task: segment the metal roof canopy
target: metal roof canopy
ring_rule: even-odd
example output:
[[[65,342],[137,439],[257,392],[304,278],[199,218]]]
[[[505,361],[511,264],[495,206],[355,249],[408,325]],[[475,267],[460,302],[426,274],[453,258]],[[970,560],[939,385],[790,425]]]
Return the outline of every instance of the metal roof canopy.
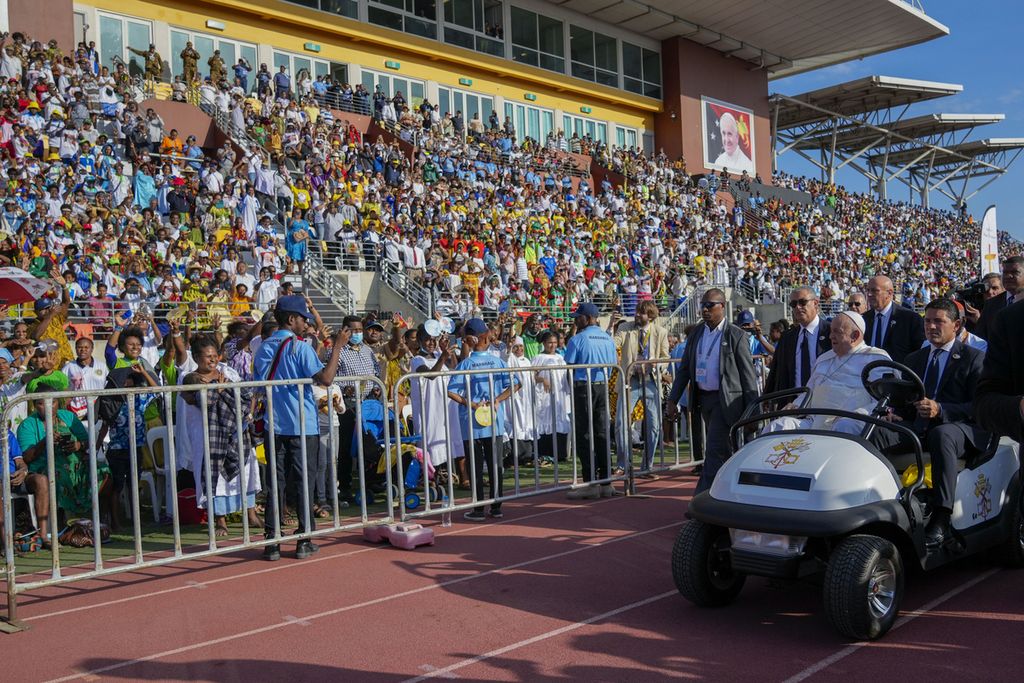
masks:
[[[904,111],[913,103],[949,96],[962,92],[962,85],[876,75],[862,78],[793,96],[775,96],[781,98],[773,115],[777,130],[787,130],[826,121],[835,116],[848,117],[865,117],[874,113]],[[901,118],[901,112],[888,120]]]
[[[1004,114],[964,114],[936,113],[898,120],[886,126],[887,130],[906,138],[933,140],[948,137],[954,133],[973,129],[978,126],[993,124],[1006,119]],[[885,146],[885,140],[892,137],[873,129],[867,129],[855,123],[840,127],[836,135],[836,146],[844,150],[854,151],[875,141],[880,148]],[[801,149],[817,149],[824,144],[831,144],[831,133],[806,138],[795,146]]]
[[[949,34],[948,28],[925,14],[918,0],[862,0],[841,3],[831,0],[718,0],[545,0],[551,4],[561,6],[595,19],[659,41],[679,36],[768,70],[771,78],[779,78],[928,41]]]
[[[886,161],[891,165],[901,165],[905,173],[895,174],[888,179],[896,179],[905,184],[913,194],[920,196],[923,205],[927,205],[929,192],[937,191],[947,197],[958,207],[966,207],[966,202],[1001,176],[1024,150],[1024,138],[990,138],[965,142],[948,149],[933,147],[903,150]],[[875,156],[869,157],[869,165],[885,173],[885,168]],[[981,184],[969,192],[970,180],[986,178]]]
[[[870,180],[870,189],[886,199],[888,181],[899,180],[927,207],[931,190],[937,190],[960,207],[1006,171],[1024,148],[1024,140],[997,138],[967,142],[974,128],[1003,120],[1002,114],[930,114],[902,119],[912,103],[941,97],[963,90],[959,85],[873,76],[795,96],[771,95],[773,164],[777,169],[778,156],[791,150],[820,169],[824,180],[834,183],[836,171],[848,165]],[[970,180],[991,176],[973,191],[969,191]]]
[[[966,160],[974,159],[981,155],[1002,151],[1013,150],[1024,146],[1024,138],[991,138],[965,142],[948,148],[922,146],[889,153],[888,161],[889,165],[901,165],[909,163],[920,165],[925,161],[918,159],[924,155],[929,155],[924,159],[934,168],[940,168],[955,164],[959,164]],[[881,161],[885,154],[875,154],[867,157],[869,163],[877,163]]]

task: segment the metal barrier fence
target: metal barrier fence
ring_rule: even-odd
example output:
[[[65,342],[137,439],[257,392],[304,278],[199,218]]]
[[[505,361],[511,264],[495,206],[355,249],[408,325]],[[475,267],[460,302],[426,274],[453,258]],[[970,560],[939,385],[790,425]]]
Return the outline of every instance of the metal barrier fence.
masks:
[[[397,405],[404,384],[409,383],[413,423],[419,427],[422,456],[422,476],[410,477],[406,466],[398,480],[402,517],[406,519],[491,505],[499,507],[504,501],[624,479],[613,475],[613,422],[611,415],[612,386],[621,391],[621,378],[611,377],[618,365],[572,365],[557,364],[406,373],[395,383],[394,398]],[[455,485],[456,461],[463,457],[470,490],[469,500],[457,499]],[[541,472],[541,444],[547,444],[552,468],[550,483],[544,484]],[[513,474],[513,491],[506,495],[500,483],[504,479],[503,462],[510,457]],[[430,483],[430,465],[448,473],[443,486]],[[597,443],[604,432],[603,454],[588,448],[586,464],[580,458],[583,445]],[[452,416],[450,407],[456,396],[468,396],[471,404]],[[524,486],[521,465],[524,461],[532,463],[532,483]],[[545,405],[552,424],[539,425],[538,406]],[[492,495],[483,495],[482,473],[486,463]],[[397,412],[393,419],[396,433],[401,429],[401,417]],[[587,379],[574,381],[575,372],[587,372]],[[537,385],[548,385],[544,402]],[[437,451],[444,451],[443,461],[433,462]],[[464,439],[467,427],[479,435]],[[419,498],[417,505],[411,505],[410,492]],[[569,426],[558,418],[568,415],[572,421]],[[608,476],[596,476],[603,469]],[[605,461],[599,469],[599,457]],[[541,434],[545,426],[551,431]],[[420,502],[425,508],[417,512]]]
[[[622,481],[632,493],[636,474],[675,470],[701,464],[690,453],[688,431],[675,420],[664,420],[665,392],[675,359],[636,360],[623,373],[619,365],[516,364],[510,367],[415,372],[404,375],[394,384],[393,413],[389,415],[385,385],[374,376],[339,376],[316,408],[319,420],[317,433],[307,433],[307,391],[313,392],[312,380],[286,380],[33,394],[12,399],[1,415],[5,428],[23,406],[41,428],[33,459],[44,456],[51,523],[58,517],[58,468],[65,467],[68,447],[88,456],[89,518],[93,532],[92,561],[62,564],[57,528],[51,524],[50,574],[17,574],[14,500],[25,493],[12,490],[9,441],[1,442],[3,534],[9,621],[16,625],[18,595],[41,588],[85,580],[395,521],[488,506],[498,510],[503,502],[558,491],[577,491],[585,498],[612,494],[603,486]],[[110,421],[123,410],[126,414],[118,444],[127,441],[127,462],[119,461],[131,516],[131,546],[126,557],[105,558],[101,526],[105,495],[100,476],[100,415]],[[173,548],[146,549],[139,480],[149,483],[155,513],[161,508],[155,479],[146,482],[140,458],[145,441],[158,475],[163,475]],[[178,482],[179,454],[191,455],[197,492],[206,492],[205,540],[190,545],[183,542]],[[242,514],[240,537],[218,539],[215,502],[225,448],[237,456],[237,485],[225,494]],[[300,430],[298,441],[283,442],[275,427],[275,393],[289,387]],[[61,401],[85,398],[86,444],[68,446],[66,416],[55,412]],[[311,491],[314,464],[324,474],[331,519],[319,530],[302,492]],[[251,453],[243,435],[255,422],[245,406],[251,391],[262,392],[267,422],[261,439],[253,438]],[[142,393],[156,396],[162,425],[147,424],[146,440],[139,439],[136,397]],[[287,483],[298,483],[300,511],[294,522],[303,533],[286,531],[281,516]],[[338,486],[340,470],[353,463],[354,515],[343,515]],[[261,539],[246,515],[260,489],[266,491],[267,514]],[[259,446],[266,452],[263,485],[249,485]],[[299,465],[291,464],[291,476],[284,470],[283,449],[299,456]],[[331,396],[344,394],[350,415],[340,415]],[[319,441],[302,437],[318,437],[327,462],[307,457]],[[354,423],[352,442],[342,440],[345,418]],[[373,508],[373,494],[384,494],[384,508]],[[162,437],[163,465],[158,464],[156,443]],[[474,438],[461,438],[467,425],[477,430]],[[180,434],[191,442],[180,449],[174,444]],[[455,403],[466,396],[471,404],[459,411]],[[120,398],[115,414],[105,402]],[[637,468],[636,445],[644,443]],[[462,487],[456,488],[457,474],[465,475]],[[505,461],[511,476],[505,491]],[[402,410],[407,395],[411,404],[407,412]],[[211,458],[214,441],[220,455]],[[491,489],[485,493],[484,470]]]
[[[639,438],[644,444],[640,473],[666,471],[700,465],[704,459],[693,459],[691,430],[694,421],[686,419],[686,409],[677,411],[677,418],[666,422],[668,391],[675,376],[675,368],[681,359],[648,359],[633,361],[626,369],[626,391],[620,409],[628,418],[628,429],[623,436],[629,440],[619,444],[620,450],[631,449],[635,440],[634,429],[639,430]],[[672,443],[668,459],[666,457],[666,440]],[[686,447],[685,456],[681,445],[681,436],[685,436]],[[673,438],[667,439],[666,427],[670,428],[667,435]]]
[[[25,451],[34,451],[33,461],[45,453],[45,475],[48,487],[51,558],[50,576],[41,579],[39,573],[17,576],[10,444],[7,438],[1,439],[3,533],[9,630],[17,628],[17,603],[19,594],[37,589],[290,541],[301,541],[339,531],[394,521],[395,497],[391,468],[386,468],[379,483],[368,483],[364,438],[353,438],[350,455],[357,468],[352,481],[357,484],[358,516],[342,516],[338,488],[339,433],[333,428],[307,433],[307,393],[313,391],[311,379],[144,387],[24,395],[11,400],[1,414],[5,430],[21,407],[45,429],[45,436]],[[97,418],[101,415],[112,423],[111,409],[127,412],[127,466],[119,458],[119,470],[127,469],[127,492],[132,521],[132,549],[130,557],[110,560],[103,555],[101,492],[105,482],[99,482],[100,446]],[[67,466],[68,453],[87,453],[90,518],[93,552],[92,563],[62,566],[58,528],[53,523],[58,519],[58,468]],[[150,395],[157,406],[163,425],[147,428],[145,441],[157,473],[166,477],[167,505],[174,549],[145,552],[140,497],[142,442],[138,433],[137,396]],[[201,439],[198,451],[193,441],[192,457],[202,459],[201,472],[191,471],[202,480],[196,491],[206,491],[207,545],[183,547],[177,480],[176,418],[191,439]],[[339,414],[330,395],[350,393],[357,434],[362,435],[365,414],[376,417],[382,443],[391,443],[390,422],[386,417],[386,388],[378,378],[370,376],[339,376],[327,393],[326,406],[316,409],[331,426]],[[311,509],[315,472],[310,472],[309,448],[317,448],[326,435],[327,461],[332,515],[329,523],[318,530]],[[268,518],[263,539],[255,539],[247,514],[261,487],[249,486],[262,444],[270,486],[265,486]],[[225,457],[230,450],[237,459],[238,490],[219,497],[214,486],[211,439]],[[293,390],[300,433],[297,438],[275,433],[274,393],[284,388]],[[242,538],[217,540],[215,497],[238,503],[242,519]],[[302,509],[295,521],[303,533],[282,531],[282,513],[287,483],[299,485],[297,499]],[[265,410],[263,437],[242,438],[255,426],[249,392],[262,392]],[[62,401],[85,398],[87,428],[55,410]],[[287,477],[278,447],[299,455],[298,480]],[[374,486],[386,494],[386,506],[381,512],[368,510]],[[149,483],[155,512],[160,503],[155,476]],[[164,461],[161,467],[151,448],[162,438]],[[224,415],[225,391],[234,416]],[[81,430],[86,430],[88,443],[80,442]],[[189,415],[188,410],[197,406],[200,415]],[[226,475],[218,464],[218,479]],[[374,394],[382,399],[371,407]],[[155,439],[153,429],[164,430]]]
[[[703,461],[692,459],[688,429],[680,427],[680,418],[664,423],[664,396],[659,386],[626,380],[635,371],[669,369],[677,358],[633,362],[624,375],[618,365],[530,365],[493,369],[425,371],[405,374],[395,383],[394,400],[397,405],[406,385],[411,399],[410,418],[419,433],[406,442],[421,451],[419,465],[404,463],[397,478],[403,520],[475,508],[557,491],[579,490],[591,485],[625,481],[629,492],[634,490],[634,476],[696,466]],[[498,433],[496,424],[486,426],[467,414],[454,414],[449,391],[472,396],[474,384],[487,397],[481,401],[487,415],[495,416],[501,404],[504,432]],[[512,491],[506,492],[499,487],[483,495],[481,458],[487,458],[490,478],[505,479],[503,463],[510,462]],[[454,475],[464,457],[469,493],[457,497]],[[473,427],[492,427],[484,438],[463,439],[469,420]],[[639,469],[634,466],[635,426],[645,443]],[[603,371],[604,379],[573,381],[576,371]],[[405,418],[396,412],[393,432],[400,433]],[[672,446],[665,447],[665,426],[673,426]],[[513,384],[521,388],[500,401],[496,400]],[[638,400],[647,408],[640,414],[634,409]],[[594,438],[604,432],[604,447]],[[607,476],[597,477],[598,470],[607,471]]]

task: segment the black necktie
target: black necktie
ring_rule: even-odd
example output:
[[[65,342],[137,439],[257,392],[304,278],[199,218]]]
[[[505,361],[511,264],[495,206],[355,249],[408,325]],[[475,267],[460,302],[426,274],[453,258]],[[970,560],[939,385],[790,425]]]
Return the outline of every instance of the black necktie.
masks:
[[[807,386],[811,371],[811,366],[809,346],[809,335],[806,329],[801,331],[801,337],[799,355],[799,369],[797,386]]]
[[[940,355],[944,352],[943,349],[935,349],[932,353],[931,358],[926,370],[924,383],[926,398],[934,400],[939,379],[940,371],[939,361]]]
[[[882,347],[882,342],[881,325],[883,315],[877,312],[875,314],[873,330],[872,346],[877,347]]]

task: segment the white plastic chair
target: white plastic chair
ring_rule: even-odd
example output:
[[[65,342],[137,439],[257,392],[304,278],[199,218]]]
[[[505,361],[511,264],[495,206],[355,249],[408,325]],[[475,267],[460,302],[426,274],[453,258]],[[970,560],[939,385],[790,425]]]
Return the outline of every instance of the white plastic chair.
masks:
[[[158,492],[158,489],[153,471],[145,470],[139,472],[140,494],[141,497],[141,485],[147,485],[153,506],[154,522],[160,522],[160,512],[162,508],[162,498]],[[131,491],[126,487],[121,494],[122,503],[127,517],[131,517],[132,513],[131,506]]]
[[[147,474],[152,481],[154,476],[163,478],[164,484],[164,494],[161,499],[164,504],[159,504],[154,496],[154,513],[155,521],[160,522],[160,514],[165,503],[169,507],[171,493],[170,489],[171,475],[168,468],[170,460],[169,449],[168,429],[165,425],[152,428],[147,431],[147,442],[154,464],[155,470],[143,472],[139,479],[144,479]],[[157,456],[158,452],[163,454],[163,465],[159,464]],[[155,482],[151,484],[152,490],[156,490]],[[161,450],[157,451],[156,443],[160,444]]]

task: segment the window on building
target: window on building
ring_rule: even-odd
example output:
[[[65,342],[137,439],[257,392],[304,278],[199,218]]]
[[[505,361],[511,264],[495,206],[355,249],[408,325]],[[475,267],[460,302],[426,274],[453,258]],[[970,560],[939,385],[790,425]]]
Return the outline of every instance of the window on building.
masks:
[[[512,56],[515,61],[559,72],[565,72],[563,22],[516,7],[511,7],[511,28]]]
[[[618,87],[618,63],[616,39],[572,24],[570,28],[570,53],[573,76],[613,87]]]
[[[371,23],[426,38],[437,39],[437,11],[436,0],[368,0],[368,19]]]
[[[620,149],[633,149],[637,147],[638,133],[636,129],[620,126],[615,126],[615,146]]]
[[[305,72],[314,80],[322,76],[330,76],[336,80],[339,76],[343,79],[347,77],[347,66],[320,59],[313,58],[305,55],[274,50],[273,55],[273,62],[271,73],[277,73],[281,66],[285,66],[287,73],[290,77],[293,90],[298,86],[301,74]]]
[[[623,65],[623,87],[628,91],[654,98],[661,99],[661,59],[658,53],[623,41],[622,45]]]
[[[314,79],[332,73],[332,66],[330,62],[301,55],[278,51],[273,52],[273,71],[278,71],[280,66],[285,66],[288,74],[294,79],[298,78],[299,74],[305,71]]]
[[[119,16],[100,13],[99,18],[99,50],[101,65],[106,66],[113,72],[117,61],[125,62],[131,76],[140,76],[144,74],[145,58],[127,49],[132,48],[145,52],[152,41],[152,27],[150,23]]]
[[[422,81],[362,69],[362,83],[371,96],[379,85],[386,97],[393,97],[397,92],[401,92],[409,107],[415,109],[425,100],[425,83]]]
[[[502,24],[502,0],[444,0],[444,42],[466,48],[498,56],[504,56],[504,30]]]
[[[461,111],[467,126],[472,119],[474,114],[479,114],[480,119],[486,126],[494,106],[492,97],[444,86],[438,86],[438,102],[440,114],[451,113],[453,117],[457,111]]]
[[[505,102],[505,115],[511,118],[515,131],[516,142],[521,143],[525,138],[529,137],[541,144],[545,144],[548,134],[552,132],[554,125],[554,114],[552,110],[537,107],[519,103]]]
[[[287,0],[285,1],[330,13],[354,19],[358,18],[358,0]]]
[[[219,50],[229,77],[233,80],[233,68],[240,58],[245,59],[255,71],[249,77],[248,86],[250,90],[255,89],[255,72],[259,67],[256,45],[229,40],[219,37],[178,29],[171,29],[170,34],[171,55],[169,62],[174,76],[183,74],[183,61],[180,54],[185,50],[187,42],[192,42],[194,48],[199,54],[197,65],[197,72],[204,77],[210,75],[208,62],[215,50]]]
[[[607,123],[590,118],[566,114],[563,114],[562,125],[563,132],[567,138],[571,138],[575,134],[581,138],[589,136],[592,140],[607,144],[608,140],[607,127]]]

